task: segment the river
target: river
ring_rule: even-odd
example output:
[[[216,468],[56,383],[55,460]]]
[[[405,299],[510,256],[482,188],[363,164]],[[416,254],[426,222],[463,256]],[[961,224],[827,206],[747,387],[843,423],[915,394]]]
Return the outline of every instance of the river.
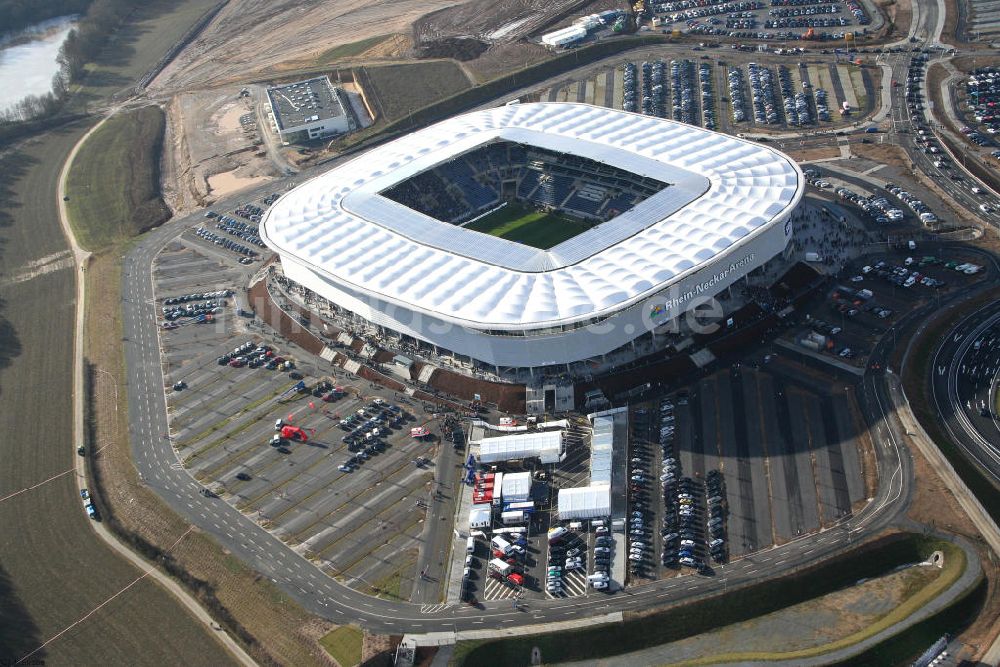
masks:
[[[13,38],[8,38],[7,42],[10,46],[0,45],[0,111],[6,110],[29,95],[43,95],[50,92],[53,77],[59,70],[57,59],[60,47],[68,34],[76,24],[77,16],[66,16],[49,20],[35,25]]]

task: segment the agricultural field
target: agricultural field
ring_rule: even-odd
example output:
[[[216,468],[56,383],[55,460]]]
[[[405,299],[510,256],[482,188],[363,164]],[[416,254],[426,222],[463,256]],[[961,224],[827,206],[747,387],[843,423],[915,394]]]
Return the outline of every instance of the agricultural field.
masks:
[[[593,226],[583,221],[538,210],[515,203],[511,203],[503,208],[493,212],[465,226],[469,229],[544,250],[555,246],[585,231]]]
[[[118,241],[126,239],[161,223],[170,217],[170,211],[159,195],[159,160],[163,142],[165,118],[160,107],[150,106],[120,113],[112,117],[89,137],[78,152],[68,176],[66,192],[69,199],[66,206],[78,240],[88,250],[100,250]]]
[[[399,64],[376,67],[363,67],[360,71],[360,83],[375,95],[381,120],[394,121],[404,117],[410,113],[439,100],[467,89],[472,85],[459,65],[451,61],[429,61],[409,64]]]
[[[102,101],[108,98],[116,99],[127,93],[142,75],[154,67],[163,55],[209,10],[217,4],[217,0],[151,0],[136,8],[132,19],[119,29],[97,63],[87,65],[88,75],[70,105],[77,110],[84,110],[90,104]]]
[[[86,128],[80,124],[52,132],[6,157],[2,197],[6,204],[0,216],[0,274],[1,329],[3,356],[0,360],[0,432],[25,436],[3,438],[0,448],[5,464],[0,471],[0,520],[6,539],[0,542],[0,587],[11,593],[1,596],[0,616],[19,620],[0,631],[0,654],[18,659],[49,640],[137,579],[139,572],[111,553],[89,528],[71,471],[75,459],[69,401],[72,353],[74,277],[58,220],[56,184],[64,158]],[[170,596],[151,581],[141,581],[68,633],[63,635],[32,657],[58,663],[155,665],[176,663],[231,662],[216,642]],[[35,490],[16,492],[57,476]]]

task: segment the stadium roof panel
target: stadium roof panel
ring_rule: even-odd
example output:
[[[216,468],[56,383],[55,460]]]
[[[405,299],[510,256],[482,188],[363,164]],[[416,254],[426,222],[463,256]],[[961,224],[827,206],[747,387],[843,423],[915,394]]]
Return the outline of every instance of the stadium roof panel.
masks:
[[[329,279],[415,311],[478,328],[525,329],[558,325],[609,314],[655,294],[677,279],[738,246],[771,225],[798,202],[802,191],[801,172],[788,157],[769,147],[673,121],[582,104],[564,103],[514,104],[468,113],[439,123],[376,148],[298,186],[274,203],[261,226],[261,236],[272,248]],[[586,156],[672,185],[631,210],[546,251],[489,236],[431,218],[377,194],[390,186],[484,143],[503,139]]]

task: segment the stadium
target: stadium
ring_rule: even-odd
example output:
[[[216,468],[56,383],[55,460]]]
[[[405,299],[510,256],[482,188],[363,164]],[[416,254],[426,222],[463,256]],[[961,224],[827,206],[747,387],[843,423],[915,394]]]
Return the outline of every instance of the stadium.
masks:
[[[803,176],[792,160],[770,147],[669,120],[576,103],[516,103],[457,116],[373,149],[302,184],[282,196],[265,215],[259,235],[278,254],[285,277],[321,298],[355,331],[394,351],[455,359],[473,370],[505,371],[584,367],[676,326],[685,312],[783,255],[791,238],[790,216],[802,196]]]

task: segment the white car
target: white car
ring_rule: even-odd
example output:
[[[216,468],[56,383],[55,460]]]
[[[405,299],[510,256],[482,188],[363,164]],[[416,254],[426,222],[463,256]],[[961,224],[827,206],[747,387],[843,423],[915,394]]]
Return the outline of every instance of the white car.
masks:
[[[595,547],[594,550],[595,553],[610,553],[611,549],[607,547]]]
[[[608,586],[607,582],[603,581],[592,581],[591,586],[595,589],[606,589]]]

